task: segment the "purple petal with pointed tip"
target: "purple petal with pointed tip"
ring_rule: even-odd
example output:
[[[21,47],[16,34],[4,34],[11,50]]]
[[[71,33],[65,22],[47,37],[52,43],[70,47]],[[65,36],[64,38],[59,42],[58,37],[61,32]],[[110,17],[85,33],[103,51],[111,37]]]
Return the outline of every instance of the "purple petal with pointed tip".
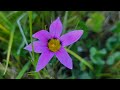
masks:
[[[33,37],[38,39],[44,43],[48,43],[47,42],[50,38],[50,33],[48,31],[44,30],[41,30],[39,31],[34,34],[33,33]]]
[[[58,37],[56,38],[60,37],[60,36],[62,32],[62,24],[59,17],[54,21],[52,22],[49,29],[52,36],[53,37]]]
[[[83,30],[75,30],[70,32],[66,34],[65,34],[60,37],[60,41],[62,42],[62,46],[67,46],[74,43],[75,42],[82,36],[83,32]]]
[[[45,47],[46,49],[45,45],[44,45],[39,41],[34,41],[33,44],[34,52],[39,53],[41,53],[44,49]],[[31,43],[24,48],[25,49],[29,51],[32,51],[32,43]]]
[[[49,51],[50,50],[45,50],[41,55],[39,58],[36,69],[36,72],[38,72],[45,67],[54,55],[55,54]]]
[[[59,61],[65,66],[70,69],[72,69],[73,68],[72,61],[71,57],[69,55],[63,47],[61,47],[61,49],[57,52],[55,54]]]

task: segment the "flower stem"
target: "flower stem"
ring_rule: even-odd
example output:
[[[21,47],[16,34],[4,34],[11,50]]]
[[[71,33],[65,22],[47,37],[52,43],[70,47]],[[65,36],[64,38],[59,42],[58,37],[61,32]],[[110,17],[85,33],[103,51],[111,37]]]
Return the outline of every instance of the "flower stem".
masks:
[[[66,48],[65,48],[67,52],[74,56],[76,58],[87,66],[93,71],[94,70],[93,66],[84,59],[71,50]]]

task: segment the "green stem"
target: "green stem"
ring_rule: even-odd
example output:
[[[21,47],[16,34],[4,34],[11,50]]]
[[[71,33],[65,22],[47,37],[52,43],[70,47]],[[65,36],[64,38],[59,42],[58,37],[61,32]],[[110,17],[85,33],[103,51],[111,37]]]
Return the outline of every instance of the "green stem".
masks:
[[[66,11],[65,14],[63,24],[64,25],[63,34],[65,33],[67,22],[68,15],[68,11]]]
[[[20,30],[20,32],[26,45],[28,45],[28,43],[24,33],[20,22],[22,18],[26,15],[26,13],[22,15],[17,19],[17,23]],[[30,51],[29,53],[31,57],[32,59],[33,60],[34,60],[32,55]],[[34,67],[36,66],[32,63],[34,62],[31,62]],[[36,74],[36,73],[35,72],[35,74]]]
[[[65,48],[67,52],[74,56],[76,58],[87,66],[93,71],[94,70],[93,66],[84,59],[69,49]]]
[[[74,30],[76,30],[80,21],[78,19],[78,21],[76,25]],[[71,48],[73,44],[72,44],[67,48],[70,49]]]
[[[5,70],[3,75],[5,75],[6,72],[8,67],[9,60],[11,51],[13,40],[15,28],[14,28],[10,35],[9,45],[8,48],[7,57],[6,61],[7,59]]]
[[[29,22],[30,26],[29,24],[30,28],[30,37],[32,45],[32,51],[33,61],[34,59],[34,50],[32,37],[32,11],[30,11],[28,12],[29,18]]]

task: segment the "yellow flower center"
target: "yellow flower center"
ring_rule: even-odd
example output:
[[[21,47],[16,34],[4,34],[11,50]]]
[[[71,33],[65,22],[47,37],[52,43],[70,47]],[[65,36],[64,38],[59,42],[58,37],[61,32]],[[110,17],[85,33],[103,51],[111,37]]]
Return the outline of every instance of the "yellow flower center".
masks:
[[[53,52],[55,52],[59,50],[61,46],[60,41],[57,39],[51,39],[48,43],[48,48]]]

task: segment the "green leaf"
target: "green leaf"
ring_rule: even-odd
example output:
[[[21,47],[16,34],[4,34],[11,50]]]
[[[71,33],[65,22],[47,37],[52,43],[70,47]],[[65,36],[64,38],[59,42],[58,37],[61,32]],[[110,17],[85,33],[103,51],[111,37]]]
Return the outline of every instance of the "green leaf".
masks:
[[[0,24],[0,28],[4,33],[9,34],[10,34],[9,30],[5,28],[2,24]]]
[[[64,26],[63,33],[65,33],[66,28],[67,24],[68,12],[67,10],[65,13],[63,24]]]
[[[80,70],[85,71],[86,69],[86,68],[85,64],[81,63],[80,64]]]
[[[90,48],[90,58],[94,64],[99,65],[104,65],[105,63],[105,61],[103,59],[104,55],[107,53],[106,50],[107,49],[98,50],[94,47],[91,47],[93,48]]]
[[[11,26],[13,26],[9,20],[7,18],[4,13],[0,12],[0,23],[7,26],[5,26],[8,30],[12,30],[10,29],[14,27]]]
[[[29,18],[29,22],[30,32],[30,37],[32,45],[32,51],[33,61],[34,59],[34,49],[33,45],[32,32],[32,11],[29,11],[28,14]]]
[[[105,55],[107,53],[106,49],[103,49],[98,52],[102,55]]]
[[[91,47],[90,52],[91,55],[95,55],[97,50],[96,49],[95,47]]]
[[[115,61],[116,61],[120,60],[120,52],[116,52],[114,53],[108,57],[107,62],[105,62],[109,65],[111,65],[115,63]]]
[[[74,56],[76,58],[87,66],[92,70],[94,70],[93,66],[87,61],[75,53],[69,49],[65,48],[67,52]]]
[[[120,21],[116,23],[111,29],[111,31],[115,33],[119,33],[120,31]]]
[[[17,77],[15,78],[17,79],[21,79],[22,77],[29,68],[29,67],[31,63],[32,62],[28,61],[19,73]]]
[[[94,32],[99,32],[103,29],[102,28],[105,18],[103,14],[99,12],[94,12],[96,13],[91,14],[89,19],[87,20],[86,25],[91,28]]]
[[[84,72],[84,74],[83,72],[81,76],[80,74],[80,79],[91,79],[91,78],[87,72]]]
[[[15,28],[14,28],[10,35],[9,45],[8,46],[7,56],[6,59],[7,57],[6,61],[7,60],[5,69],[4,74],[4,76],[7,70],[10,57],[11,50],[12,48],[13,40],[14,36]]]
[[[116,34],[116,36],[113,36],[108,39],[106,45],[107,49],[113,52],[115,49],[119,48],[120,44],[120,38],[119,34]]]
[[[81,21],[80,20],[76,29],[79,30],[84,30],[83,38],[86,38],[88,35],[88,28],[86,24],[84,23],[86,22]]]

